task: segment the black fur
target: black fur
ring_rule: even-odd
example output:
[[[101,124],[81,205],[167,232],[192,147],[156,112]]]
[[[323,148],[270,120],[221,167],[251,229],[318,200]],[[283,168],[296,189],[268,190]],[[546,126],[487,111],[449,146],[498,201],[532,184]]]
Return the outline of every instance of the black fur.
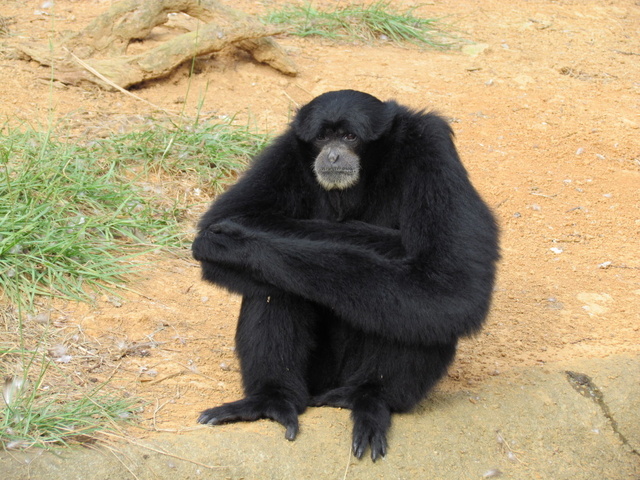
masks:
[[[216,201],[200,222],[193,248],[194,257],[201,262],[204,279],[244,295],[236,335],[246,398],[203,411],[198,422],[212,424],[270,418],[286,426],[286,438],[293,440],[298,432],[298,416],[309,405],[330,405],[352,409],[354,453],[359,459],[370,446],[373,460],[385,455],[392,412],[404,412],[415,406],[445,373],[454,357],[458,338],[476,332],[481,327],[489,309],[498,255],[497,229],[492,215],[473,187],[453,145],[451,129],[443,119],[432,113],[414,112],[394,102],[382,102],[367,94],[349,90],[323,94],[299,110],[290,128],[269,146],[240,180]],[[358,135],[361,175],[357,185],[341,190],[324,190],[313,176],[313,164],[318,152],[313,140],[325,128],[342,129]]]

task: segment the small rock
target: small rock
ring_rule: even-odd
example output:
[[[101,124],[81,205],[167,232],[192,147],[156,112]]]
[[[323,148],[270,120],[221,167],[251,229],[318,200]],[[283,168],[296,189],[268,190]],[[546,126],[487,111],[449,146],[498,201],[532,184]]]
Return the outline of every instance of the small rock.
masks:
[[[519,75],[514,78],[515,82],[524,87],[530,84],[536,83],[535,79],[532,77],[528,75]]]
[[[487,479],[490,478],[497,478],[501,476],[502,476],[502,472],[498,469],[492,469],[490,470],[489,470],[483,474],[483,478]]]
[[[486,51],[490,46],[489,44],[478,43],[480,44],[467,45],[463,46],[461,50],[463,54],[468,55],[472,57],[475,57]]]

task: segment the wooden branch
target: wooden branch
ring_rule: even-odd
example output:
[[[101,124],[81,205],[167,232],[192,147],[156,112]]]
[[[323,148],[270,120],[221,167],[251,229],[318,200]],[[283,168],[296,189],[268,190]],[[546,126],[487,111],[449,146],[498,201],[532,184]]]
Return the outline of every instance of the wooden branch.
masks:
[[[259,32],[254,29],[248,30],[241,28],[232,32],[224,33],[219,27],[210,24],[202,27],[199,31],[183,34],[148,51],[134,56],[123,56],[110,59],[86,59],[87,64],[104,75],[116,84],[124,88],[152,79],[165,77],[173,71],[177,66],[194,57],[220,51],[231,44],[271,34],[265,31]],[[101,83],[102,87],[107,87]]]
[[[104,88],[114,90],[113,84],[125,88],[151,79],[165,77],[181,64],[196,56],[217,52],[232,44],[250,53],[258,61],[269,65],[287,75],[296,75],[298,71],[294,63],[271,37],[281,31],[267,27],[244,13],[223,5],[218,0],[123,0],[116,3],[106,12],[98,17],[80,32],[68,36],[53,48],[36,44],[24,43],[15,46],[22,53],[44,65],[55,65],[54,74],[57,79],[73,85],[86,80]],[[146,52],[131,56],[124,55],[131,40],[146,38],[154,27],[168,22],[168,13],[182,12],[206,22],[198,30],[180,35]],[[218,19],[228,25],[224,30],[210,21]],[[113,58],[92,58],[96,55],[108,55]]]
[[[153,28],[167,22],[167,14],[181,12],[207,23],[215,21],[233,28],[243,27],[247,30],[254,29],[262,32],[265,27],[259,21],[241,11],[229,7],[216,0],[123,0],[116,3],[106,12],[98,17],[84,29],[66,40],[65,44],[81,58],[89,58],[96,54],[123,55],[129,43],[133,40],[141,40],[147,37]],[[285,74],[295,76],[298,72],[296,65],[270,36],[281,32],[275,32],[267,36],[263,35],[239,42],[237,46],[248,52],[258,61],[269,65]]]
[[[87,58],[99,54],[104,54],[112,56],[125,55],[128,44],[133,40],[142,40],[148,36],[152,29],[167,22],[169,13],[183,12],[206,23],[210,23],[216,16],[214,10],[219,2],[204,0],[200,2],[196,0],[123,0],[112,5],[109,10],[98,17],[80,32],[76,33],[64,40],[65,44],[74,51],[81,51],[80,58]]]

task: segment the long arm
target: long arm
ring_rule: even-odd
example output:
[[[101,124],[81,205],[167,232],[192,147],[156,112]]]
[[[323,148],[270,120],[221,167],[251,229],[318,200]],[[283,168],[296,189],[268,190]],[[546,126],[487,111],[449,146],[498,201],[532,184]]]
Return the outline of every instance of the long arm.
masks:
[[[338,242],[294,239],[273,236],[262,232],[249,230],[237,224],[229,222],[217,225],[199,237],[198,251],[203,262],[219,262],[234,268],[244,268],[254,281],[270,284],[280,290],[286,291],[331,308],[343,318],[359,329],[410,343],[431,343],[451,341],[454,336],[470,332],[460,331],[482,321],[483,317],[475,319],[468,316],[478,314],[478,293],[485,299],[485,292],[474,292],[474,282],[469,278],[461,278],[453,272],[448,275],[422,271],[407,260],[391,259],[370,250]]]
[[[267,237],[279,237],[283,240],[295,241],[304,239],[322,244],[328,242],[332,244],[339,243],[344,247],[354,248],[390,259],[404,258],[405,251],[399,231],[358,222],[339,223],[320,220],[298,220],[282,218],[271,218],[267,219],[263,217],[259,220],[249,221],[243,218],[239,219],[244,226],[257,234]],[[212,282],[220,284],[233,291],[245,295],[267,296],[273,292],[275,286],[259,275],[249,275],[250,269],[245,265],[240,266],[230,261],[229,248],[218,245],[211,238],[211,229],[207,228],[200,233],[193,245],[194,256],[203,262],[203,277]],[[214,259],[219,257],[226,260],[219,261]]]

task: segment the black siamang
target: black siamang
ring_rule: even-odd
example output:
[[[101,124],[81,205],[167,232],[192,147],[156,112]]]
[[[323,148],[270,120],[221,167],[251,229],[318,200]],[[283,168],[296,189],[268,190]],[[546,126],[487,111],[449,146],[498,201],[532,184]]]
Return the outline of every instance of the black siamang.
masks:
[[[479,331],[489,310],[498,255],[498,233],[493,216],[472,185],[456,151],[449,125],[436,114],[413,111],[392,101],[383,102],[363,92],[344,90],[322,94],[300,109],[289,128],[260,155],[242,178],[215,201],[199,223],[199,232],[193,244],[193,256],[202,264],[203,278],[244,296],[235,335],[246,398],[203,411],[198,422],[212,424],[270,418],[285,426],[287,439],[293,440],[298,432],[298,416],[309,406],[328,405],[351,409],[353,422],[353,453],[360,459],[369,446],[373,460],[385,455],[392,412],[406,412],[416,405],[444,374],[454,357],[458,338]]]

